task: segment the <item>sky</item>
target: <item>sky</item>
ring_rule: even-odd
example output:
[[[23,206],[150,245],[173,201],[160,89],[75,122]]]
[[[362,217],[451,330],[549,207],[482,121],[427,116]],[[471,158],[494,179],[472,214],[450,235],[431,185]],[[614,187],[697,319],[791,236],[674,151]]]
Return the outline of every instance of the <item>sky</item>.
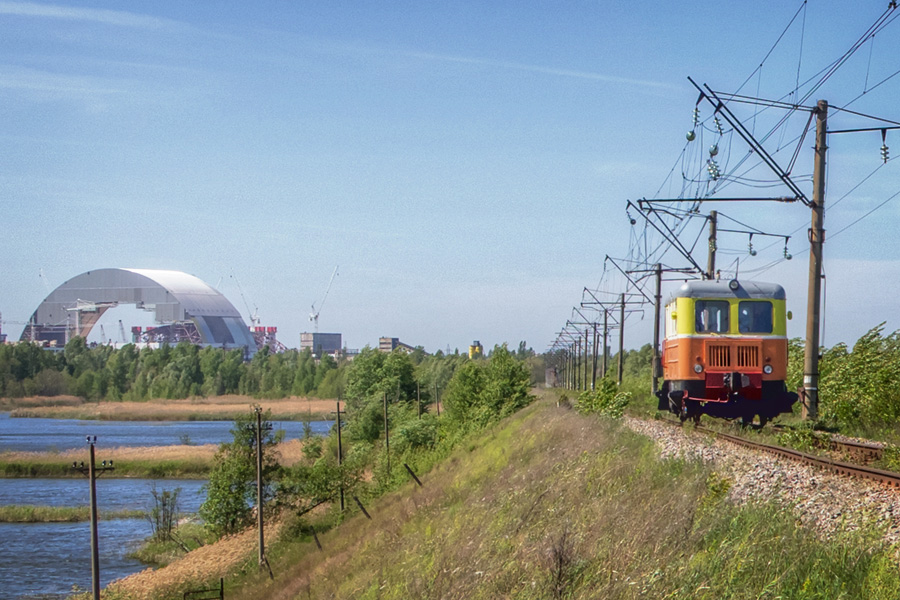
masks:
[[[718,162],[743,178],[721,186],[718,196],[785,195],[733,134],[714,135],[711,110],[687,77],[718,91],[783,100],[800,99],[814,76],[845,53],[889,7],[886,1],[646,2],[589,1],[395,2],[163,2],[0,2],[0,202],[3,210],[1,311],[4,332],[16,338],[34,309],[55,287],[88,270],[113,267],[181,270],[195,275],[221,291],[246,318],[255,311],[289,348],[299,345],[299,332],[312,331],[311,306],[320,306],[319,331],[342,333],[349,349],[376,345],[383,335],[432,351],[524,341],[539,352],[547,348],[582,300],[584,287],[610,294],[625,291],[626,280],[612,273],[604,257],[627,257],[652,240],[640,215],[626,216],[626,199],[683,197],[686,179],[703,172],[709,140],[719,143]],[[850,342],[885,320],[888,332],[900,327],[894,299],[900,290],[898,166],[880,159],[880,132],[829,136],[827,183],[824,344]],[[788,335],[804,336],[809,210],[800,204],[760,203],[720,206],[707,202],[701,211],[719,209],[746,227],[790,237],[786,262],[783,239],[755,236],[756,256],[749,256],[747,234],[720,233],[720,267],[785,285],[794,317]],[[860,47],[810,98],[898,122],[900,22],[890,24]],[[763,144],[785,166],[799,147],[792,175],[811,197],[812,133],[800,142],[807,115],[798,111]],[[785,111],[728,104],[762,138]],[[638,347],[650,341],[652,309],[628,317],[625,346]],[[151,325],[151,314],[120,306],[105,315],[109,338],[116,323]],[[837,111],[829,120],[829,129],[881,127],[882,123]],[[701,110],[702,135],[688,144],[695,105]],[[900,155],[900,131],[886,131],[886,143]],[[662,259],[667,266],[686,266],[670,251]],[[682,235],[691,244],[699,230],[691,224]],[[334,268],[339,272],[322,304]]]

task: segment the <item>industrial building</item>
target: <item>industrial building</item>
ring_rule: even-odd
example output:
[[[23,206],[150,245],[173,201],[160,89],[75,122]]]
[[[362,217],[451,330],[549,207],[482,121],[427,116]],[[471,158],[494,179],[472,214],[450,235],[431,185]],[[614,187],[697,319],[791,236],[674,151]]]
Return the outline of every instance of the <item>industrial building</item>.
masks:
[[[335,355],[341,352],[342,348],[342,334],[338,333],[312,333],[304,332],[300,334],[300,350],[309,349],[314,356],[320,357],[326,354]]]

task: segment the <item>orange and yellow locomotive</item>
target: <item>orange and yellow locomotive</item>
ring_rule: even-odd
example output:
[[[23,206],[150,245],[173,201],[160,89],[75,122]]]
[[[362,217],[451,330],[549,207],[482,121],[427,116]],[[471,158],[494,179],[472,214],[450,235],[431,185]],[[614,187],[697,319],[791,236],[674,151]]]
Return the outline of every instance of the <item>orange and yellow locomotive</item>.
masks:
[[[659,409],[674,412],[683,420],[690,418],[697,419],[703,414],[750,423],[758,414],[761,425],[781,413],[790,412],[798,394],[787,391],[785,384],[787,365],[786,307],[784,290],[780,285],[756,282],[698,280],[685,282],[671,297],[665,309],[665,338],[662,359],[664,381],[659,392]]]

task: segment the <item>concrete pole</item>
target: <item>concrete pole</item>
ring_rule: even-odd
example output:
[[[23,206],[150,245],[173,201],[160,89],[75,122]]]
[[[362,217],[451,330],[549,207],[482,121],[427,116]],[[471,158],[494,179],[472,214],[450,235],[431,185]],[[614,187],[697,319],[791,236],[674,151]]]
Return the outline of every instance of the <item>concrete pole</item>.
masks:
[[[602,363],[601,373],[601,377],[605,377],[608,369],[608,309],[604,308],[603,333]]]
[[[818,365],[820,325],[822,259],[822,248],[824,241],[824,214],[825,196],[828,102],[820,99],[816,107],[816,134],[811,226],[809,234],[810,246],[807,322],[804,368],[804,383],[805,393],[804,418],[813,421],[818,418],[818,384],[819,376]]]
[[[589,373],[590,363],[588,359],[590,355],[589,350],[589,330],[586,326],[584,334],[584,366],[583,389],[586,390],[590,389],[589,386]]]
[[[717,211],[710,211],[709,218],[708,256],[708,260],[706,278],[711,280],[715,278],[715,264],[717,245]]]
[[[338,462],[340,468],[342,465],[342,454],[341,419],[341,409],[340,396],[337,401],[337,408],[336,412],[337,416],[337,430],[338,452]],[[340,488],[340,507],[342,512],[345,510],[345,503],[343,481],[343,473],[341,477],[342,482]]]
[[[591,376],[591,390],[595,390],[596,388],[598,353],[598,347],[597,322],[592,323],[593,331],[592,361]]]
[[[257,495],[258,535],[258,559],[260,567],[265,564],[264,524],[263,511],[262,461],[262,443],[261,410],[258,406],[256,409],[256,465],[257,471],[256,475]]]
[[[388,410],[388,403],[386,393],[383,393],[384,424],[385,434],[385,447],[386,451],[387,463],[388,476],[390,477],[391,469],[390,459],[389,442],[389,433]]]
[[[100,600],[99,546],[98,539],[98,515],[96,489],[95,450],[94,443],[89,442],[90,449],[88,477],[90,481],[90,506],[91,528],[91,556],[92,578],[92,590],[93,600]]]
[[[652,381],[651,390],[654,395],[659,391],[659,378],[661,374],[660,341],[661,292],[662,272],[661,264],[657,263],[655,267],[656,282],[655,297],[654,324],[654,339],[652,369]]]
[[[618,386],[622,384],[624,364],[624,331],[625,309],[625,294],[621,293],[620,316],[620,325],[619,348],[618,360],[617,381]]]

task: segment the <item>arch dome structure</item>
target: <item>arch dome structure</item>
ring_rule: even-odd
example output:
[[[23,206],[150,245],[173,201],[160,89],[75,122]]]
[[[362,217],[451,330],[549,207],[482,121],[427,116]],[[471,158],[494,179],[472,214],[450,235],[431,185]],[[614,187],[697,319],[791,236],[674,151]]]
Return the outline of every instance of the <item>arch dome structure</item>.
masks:
[[[161,326],[142,332],[144,341],[177,343],[187,341],[203,346],[234,348],[244,347],[249,354],[255,352],[257,347],[253,337],[237,309],[219,292],[195,276],[179,271],[165,270],[109,268],[89,271],[67,281],[52,291],[33,313],[21,336],[22,341],[29,340],[62,347],[72,336],[86,337],[105,311],[121,304],[132,304],[141,309],[154,312],[156,321]]]

